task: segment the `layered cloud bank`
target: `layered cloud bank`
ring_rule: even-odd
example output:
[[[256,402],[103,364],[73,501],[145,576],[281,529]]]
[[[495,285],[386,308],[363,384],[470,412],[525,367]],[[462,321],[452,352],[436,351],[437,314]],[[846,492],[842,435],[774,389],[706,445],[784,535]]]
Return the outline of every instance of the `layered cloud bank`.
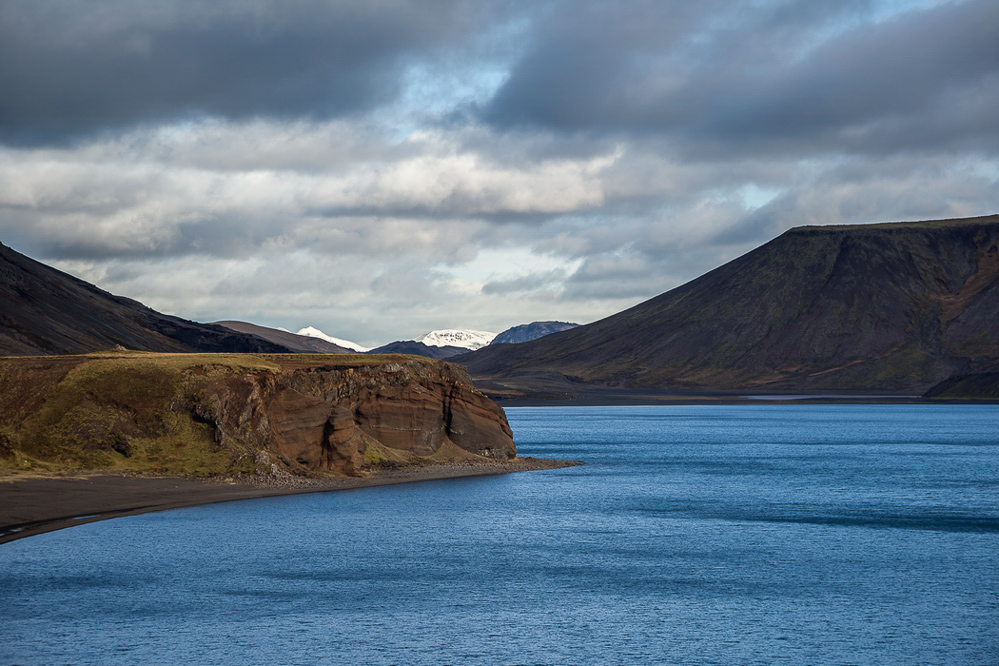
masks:
[[[994,213],[999,196],[999,3],[986,1],[817,3],[810,1],[708,2],[187,3],[41,2],[0,4],[0,232],[8,245],[156,308],[198,320],[238,319],[295,330],[308,323],[369,346],[449,326],[494,330],[542,318],[591,322],[685,281],[796,225],[939,218]]]

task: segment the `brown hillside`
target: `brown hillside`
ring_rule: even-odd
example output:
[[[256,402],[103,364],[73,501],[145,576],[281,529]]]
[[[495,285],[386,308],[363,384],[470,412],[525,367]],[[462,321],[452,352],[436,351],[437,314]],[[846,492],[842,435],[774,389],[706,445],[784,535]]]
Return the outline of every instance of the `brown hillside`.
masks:
[[[918,393],[949,376],[999,366],[999,215],[976,218],[908,223],[797,228],[691,282],[604,320],[523,344],[488,347],[458,358],[479,379],[526,389],[544,385],[679,389],[902,391]]]

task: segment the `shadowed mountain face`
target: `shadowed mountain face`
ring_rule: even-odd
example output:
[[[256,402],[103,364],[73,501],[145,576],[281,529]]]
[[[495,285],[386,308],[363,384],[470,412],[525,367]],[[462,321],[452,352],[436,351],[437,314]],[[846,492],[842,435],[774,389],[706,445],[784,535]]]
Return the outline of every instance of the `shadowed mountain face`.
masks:
[[[0,243],[0,355],[52,355],[89,352],[108,349],[118,345],[134,350],[168,352],[288,352],[286,347],[219,326],[201,324],[162,314],[130,299],[114,296],[90,284],[20,254]]]
[[[578,324],[565,322],[549,321],[544,321],[516,326],[502,332],[495,337],[490,344],[507,344],[527,342],[558,332],[575,328]]]
[[[954,374],[981,371],[999,366],[999,215],[961,220],[793,229],[769,243],[682,286],[604,320],[522,344],[493,346],[456,358],[477,377],[504,386],[536,387],[556,383],[624,388],[792,390],[869,390],[918,392]]]
[[[381,354],[405,354],[425,357],[438,360],[450,358],[468,352],[466,348],[451,346],[439,346],[427,345],[421,342],[409,340],[411,341],[396,341],[371,350],[365,353],[376,355]]]
[[[219,321],[214,324],[239,332],[259,337],[296,352],[305,353],[351,354],[355,352],[322,339],[314,337],[302,335],[241,321]]]

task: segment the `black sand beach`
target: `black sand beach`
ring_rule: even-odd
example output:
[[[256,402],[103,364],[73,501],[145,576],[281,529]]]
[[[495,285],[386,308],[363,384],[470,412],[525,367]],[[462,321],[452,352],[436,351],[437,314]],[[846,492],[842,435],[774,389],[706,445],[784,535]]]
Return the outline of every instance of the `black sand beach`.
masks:
[[[295,477],[231,480],[202,480],[189,478],[99,475],[31,476],[24,475],[0,476],[0,544],[22,538],[90,522],[118,517],[212,503],[303,493],[323,492],[413,482],[559,468],[581,463],[524,457],[511,460],[470,464],[450,463],[383,472],[364,477],[347,477],[308,479]]]

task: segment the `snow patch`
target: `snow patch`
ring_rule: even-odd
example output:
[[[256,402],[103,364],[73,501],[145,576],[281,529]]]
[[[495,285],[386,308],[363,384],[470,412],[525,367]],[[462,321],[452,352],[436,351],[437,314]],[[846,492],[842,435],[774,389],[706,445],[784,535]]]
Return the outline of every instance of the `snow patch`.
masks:
[[[461,329],[443,329],[435,330],[416,338],[415,341],[431,346],[441,347],[448,346],[460,347],[475,350],[487,346],[497,334],[490,332]]]
[[[320,339],[357,352],[367,352],[373,348],[362,346],[354,342],[333,337],[326,334],[322,331],[312,326],[308,326],[298,331],[297,335],[312,337]]]

